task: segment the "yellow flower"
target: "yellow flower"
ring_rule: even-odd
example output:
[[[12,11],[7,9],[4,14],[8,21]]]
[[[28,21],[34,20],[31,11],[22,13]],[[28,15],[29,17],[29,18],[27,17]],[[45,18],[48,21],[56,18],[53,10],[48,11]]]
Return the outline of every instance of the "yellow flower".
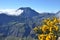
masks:
[[[46,30],[50,28],[46,25],[43,25],[42,30],[44,32],[48,31]]]
[[[58,26],[56,25],[54,25],[55,30],[58,31]]]
[[[33,30],[36,32],[37,32],[38,28],[36,26]]]
[[[46,35],[44,34],[39,34],[38,37],[39,40],[45,40]]]
[[[54,35],[53,30],[56,31],[58,31],[58,25],[57,25],[60,21],[60,20],[55,17],[51,20],[49,19],[51,18],[44,19],[43,22],[46,23],[41,26],[35,27],[34,30],[36,33],[38,30],[42,30],[43,32],[42,34],[38,34],[38,39],[41,40],[56,40],[56,35]],[[47,34],[48,33],[44,34],[44,33],[48,31],[47,30],[50,32]]]
[[[59,20],[55,17],[54,16],[53,21],[55,24],[59,23]]]

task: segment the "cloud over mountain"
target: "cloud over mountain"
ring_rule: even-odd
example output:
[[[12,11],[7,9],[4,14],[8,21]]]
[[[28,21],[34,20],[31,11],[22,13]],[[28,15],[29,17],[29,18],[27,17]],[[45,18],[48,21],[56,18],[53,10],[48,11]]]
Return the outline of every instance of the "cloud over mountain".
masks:
[[[3,14],[12,15],[17,16],[21,14],[23,11],[24,10],[20,10],[22,9],[16,11],[15,9],[5,9],[3,10],[4,9],[0,10],[0,14],[5,13]]]

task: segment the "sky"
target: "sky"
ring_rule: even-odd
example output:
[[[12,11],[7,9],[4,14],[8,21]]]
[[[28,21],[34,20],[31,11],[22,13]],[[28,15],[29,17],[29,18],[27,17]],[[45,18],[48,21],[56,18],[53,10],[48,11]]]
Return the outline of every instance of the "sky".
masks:
[[[11,10],[17,9],[16,10],[21,7],[29,7],[37,11],[38,12],[56,12],[60,10],[60,0],[0,0],[0,10],[8,10],[6,9]]]

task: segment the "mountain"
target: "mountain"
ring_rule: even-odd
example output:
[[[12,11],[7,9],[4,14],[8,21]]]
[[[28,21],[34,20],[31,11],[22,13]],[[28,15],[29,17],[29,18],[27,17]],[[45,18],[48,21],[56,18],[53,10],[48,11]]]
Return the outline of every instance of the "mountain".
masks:
[[[39,15],[39,13],[32,9],[28,7],[24,8],[23,7],[18,9],[19,11],[19,9],[24,10],[22,14],[20,15],[22,16],[31,18],[31,17]]]
[[[0,15],[0,24],[5,24],[14,20],[16,20],[17,17],[15,16],[10,16],[3,13],[1,14]]]
[[[58,18],[59,17],[60,19],[60,12],[59,10],[56,14]]]
[[[11,21],[19,21],[22,22],[22,21],[27,18],[32,18],[33,16],[36,16],[40,14],[28,7],[25,8],[20,8],[16,11],[23,10],[23,13],[20,14],[19,16],[11,16],[11,15],[6,15],[5,13],[2,13],[0,15],[1,20],[0,20],[0,24],[7,23]],[[4,21],[4,20],[6,20]],[[21,20],[21,21],[20,21]]]
[[[7,39],[11,38],[9,39],[17,37],[21,38],[25,38],[26,36],[27,39],[32,38],[31,40],[36,36],[33,31],[33,28],[38,26],[41,25],[42,25],[42,20],[44,20],[46,18],[52,18],[52,17],[57,15],[53,13],[39,13],[32,9],[28,7],[22,7],[18,9],[15,11],[22,10],[24,11],[18,16],[14,16],[3,14],[5,13],[0,14],[0,33],[1,35],[0,36],[3,37],[5,38],[3,39]],[[14,40],[15,40],[15,39],[14,38]]]

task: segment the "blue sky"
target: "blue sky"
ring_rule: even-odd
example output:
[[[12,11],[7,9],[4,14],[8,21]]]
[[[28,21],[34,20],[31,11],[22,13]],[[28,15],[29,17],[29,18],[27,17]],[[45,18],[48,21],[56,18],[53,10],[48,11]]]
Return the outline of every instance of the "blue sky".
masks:
[[[35,10],[39,12],[56,12],[60,10],[60,0],[0,0],[0,9],[17,9],[21,7],[30,7]]]

